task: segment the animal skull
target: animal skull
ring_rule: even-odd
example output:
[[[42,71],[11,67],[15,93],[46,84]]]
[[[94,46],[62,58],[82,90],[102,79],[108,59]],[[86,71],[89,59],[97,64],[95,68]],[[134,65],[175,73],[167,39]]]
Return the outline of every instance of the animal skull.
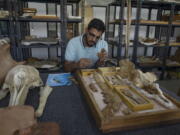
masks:
[[[22,105],[24,105],[29,89],[33,87],[39,87],[43,85],[43,83],[39,75],[39,74],[38,70],[31,66],[25,65],[17,65],[9,71],[6,77],[1,91],[0,92],[0,99],[1,99],[6,96],[6,95],[10,90],[10,97],[9,106]],[[42,113],[48,97],[52,90],[53,89],[47,86],[46,85],[45,89],[41,88],[40,93],[40,101],[39,106],[36,113],[37,116],[41,116]]]

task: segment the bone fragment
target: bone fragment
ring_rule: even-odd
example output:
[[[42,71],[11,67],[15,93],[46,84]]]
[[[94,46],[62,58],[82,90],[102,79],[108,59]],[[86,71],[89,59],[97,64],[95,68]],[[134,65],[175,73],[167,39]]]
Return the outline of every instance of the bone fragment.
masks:
[[[40,117],[42,114],[44,110],[44,108],[46,104],[48,96],[49,96],[53,89],[50,87],[46,85],[43,89],[43,87],[41,87],[40,92],[40,99],[38,108],[35,113],[36,117]]]

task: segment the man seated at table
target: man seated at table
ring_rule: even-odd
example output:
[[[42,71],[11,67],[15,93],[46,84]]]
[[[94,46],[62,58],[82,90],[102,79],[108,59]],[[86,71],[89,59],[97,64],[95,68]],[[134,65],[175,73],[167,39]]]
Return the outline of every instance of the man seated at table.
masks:
[[[103,32],[104,34],[105,28],[105,24],[99,19],[96,18],[91,20],[84,34],[73,38],[68,42],[65,54],[65,61],[64,68],[66,72],[71,72],[81,68],[91,68],[94,66],[100,66],[104,64],[104,61],[107,56],[108,52],[108,46],[107,42],[101,39]]]

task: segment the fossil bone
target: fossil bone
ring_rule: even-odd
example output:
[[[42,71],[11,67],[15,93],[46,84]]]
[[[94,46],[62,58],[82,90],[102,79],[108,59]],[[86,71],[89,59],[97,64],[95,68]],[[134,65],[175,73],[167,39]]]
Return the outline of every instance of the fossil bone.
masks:
[[[29,89],[33,87],[39,87],[43,85],[43,83],[39,75],[39,74],[38,70],[31,66],[23,65],[17,65],[9,71],[5,79],[5,81],[2,88],[4,90],[0,91],[0,99],[1,99],[6,96],[7,93],[10,92],[10,97],[9,106],[23,105],[25,102]],[[51,88],[45,87],[45,89],[40,91],[40,101],[39,106],[37,112],[37,116],[40,116],[42,113],[47,99],[49,95],[52,90]]]
[[[173,103],[166,97],[164,95],[162,91],[159,87],[159,84],[155,83],[152,84],[147,86],[145,86],[144,85],[143,90],[139,91],[141,92],[146,96],[149,98],[153,99],[157,101],[161,104],[168,108],[172,108],[173,107]]]
[[[128,60],[122,60],[119,62],[120,68],[117,72],[123,79],[128,79],[128,81],[132,82],[135,86],[143,89],[145,91],[141,91],[143,94],[149,98],[157,100],[159,102],[165,106],[169,108],[173,107],[173,105],[171,101],[166,97],[165,97],[163,93],[159,87],[160,86],[156,83],[154,82],[158,79],[157,78],[153,73],[146,72],[148,73],[144,73],[140,70],[135,69],[135,65],[131,62]]]
[[[149,72],[145,73],[144,73],[140,70],[135,69],[135,66],[131,61],[127,60],[122,60],[119,62],[120,68],[117,72],[123,79],[127,79],[132,82],[135,86],[142,88],[145,84],[146,85],[150,84],[157,80],[157,78],[154,74]]]
[[[10,69],[17,65],[23,64],[26,62],[22,61],[24,62],[17,62],[12,59],[10,52],[10,45],[8,43],[7,38],[6,40],[2,39],[0,41],[0,68],[1,66],[0,73],[0,88],[3,83],[6,75]]]
[[[140,97],[134,93],[131,93],[133,92],[128,89],[124,89],[123,91],[122,89],[122,92],[127,98],[131,100],[136,104],[144,104],[148,102],[146,101],[141,97]]]
[[[36,109],[35,115],[38,117],[40,117],[42,114],[47,101],[48,96],[49,96],[53,89],[51,87],[47,86],[43,87],[45,88],[41,87],[40,92],[40,103],[37,110]]]
[[[95,85],[95,83],[90,83],[89,85],[90,89],[94,92],[97,92],[98,91]]]

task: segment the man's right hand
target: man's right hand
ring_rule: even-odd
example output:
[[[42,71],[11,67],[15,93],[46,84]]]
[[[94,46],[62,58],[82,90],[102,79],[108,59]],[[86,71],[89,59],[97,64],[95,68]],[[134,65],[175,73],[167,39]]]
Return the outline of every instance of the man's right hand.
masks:
[[[92,66],[92,61],[90,59],[84,58],[82,58],[78,61],[77,66],[79,68],[86,68],[90,66],[91,64]]]

